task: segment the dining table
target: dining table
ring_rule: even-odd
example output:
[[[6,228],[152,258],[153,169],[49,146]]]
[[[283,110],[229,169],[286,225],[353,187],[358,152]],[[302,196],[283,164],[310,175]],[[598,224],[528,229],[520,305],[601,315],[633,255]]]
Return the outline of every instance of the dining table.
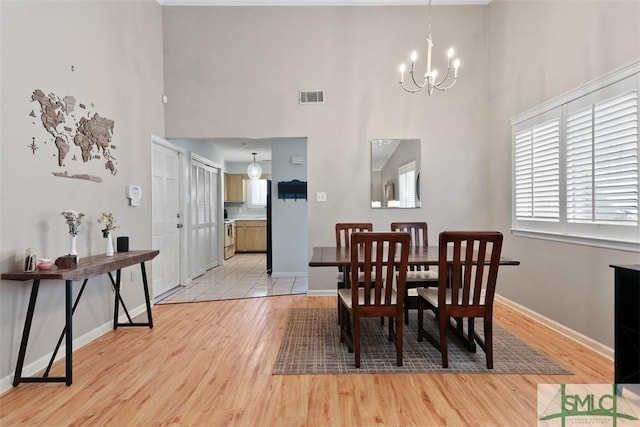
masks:
[[[313,248],[312,258],[309,262],[309,267],[348,267],[351,262],[351,248],[330,246],[320,246]],[[408,264],[411,266],[425,265],[432,266],[437,266],[439,261],[439,248],[436,244],[435,246],[410,246],[409,253]],[[519,261],[510,257],[500,256],[500,265],[520,265]],[[449,253],[453,253],[450,248]]]
[[[326,246],[319,246],[313,248],[312,256],[309,262],[309,267],[337,267],[342,268],[348,271],[351,264],[351,249],[346,247]],[[408,261],[409,266],[437,266],[439,262],[439,246],[410,246]],[[499,264],[502,266],[516,266],[520,264],[518,260],[501,255]],[[348,274],[345,274],[345,284],[348,288]],[[451,247],[448,252],[452,255]]]

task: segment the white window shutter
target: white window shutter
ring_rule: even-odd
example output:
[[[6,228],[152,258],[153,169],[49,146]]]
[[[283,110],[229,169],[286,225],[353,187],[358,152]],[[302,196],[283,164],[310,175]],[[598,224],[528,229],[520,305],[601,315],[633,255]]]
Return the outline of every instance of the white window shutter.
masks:
[[[567,119],[567,221],[577,223],[590,223],[638,224],[638,103],[637,92],[633,91],[598,103],[570,115]]]
[[[560,196],[559,191],[559,143],[560,129],[559,120],[555,119],[545,123],[533,126],[516,134],[515,141],[515,181],[516,217],[522,219],[534,219],[550,221],[559,221]]]

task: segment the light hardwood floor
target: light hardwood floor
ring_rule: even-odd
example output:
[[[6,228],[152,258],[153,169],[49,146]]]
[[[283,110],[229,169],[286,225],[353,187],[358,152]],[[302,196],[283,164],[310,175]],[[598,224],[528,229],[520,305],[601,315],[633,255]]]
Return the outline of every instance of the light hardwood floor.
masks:
[[[144,425],[209,426],[441,426],[536,426],[537,383],[612,383],[614,363],[497,303],[495,321],[574,373],[566,376],[467,374],[414,374],[282,376],[271,373],[292,307],[335,307],[335,297],[284,296],[189,304],[170,304],[153,307],[155,328],[123,328],[108,333],[74,353],[74,383],[70,388],[60,384],[22,384],[0,396],[0,426],[29,425],[93,425],[128,426]],[[54,374],[64,367],[58,362]]]

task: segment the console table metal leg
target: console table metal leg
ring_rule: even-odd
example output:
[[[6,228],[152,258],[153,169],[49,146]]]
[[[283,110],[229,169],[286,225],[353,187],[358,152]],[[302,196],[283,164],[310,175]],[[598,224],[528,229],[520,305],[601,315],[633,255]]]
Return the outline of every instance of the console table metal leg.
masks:
[[[147,313],[149,328],[153,328],[152,312],[151,310],[150,297],[147,278],[145,265],[143,261],[141,264],[140,262],[141,270],[141,276],[142,276],[145,298]]]
[[[121,300],[120,293],[120,288],[121,280],[120,269],[118,269],[116,275],[116,279],[115,284],[109,272],[109,277],[110,277],[115,290],[114,309],[114,316],[113,329],[118,329],[119,306],[120,298]]]
[[[148,326],[153,329],[150,299],[149,291],[144,262],[140,263],[142,272],[142,277],[145,296],[145,301],[147,312],[147,317],[148,321],[146,323],[138,322],[134,322],[129,313],[120,292],[121,288],[121,270],[117,270],[115,281],[111,273],[108,273],[110,279],[116,294],[115,296],[114,309],[114,329],[121,327],[131,327]],[[129,323],[118,323],[119,311],[119,307],[121,304]]]
[[[51,357],[48,365],[44,373],[43,377],[47,377],[53,364],[58,351],[67,332],[66,325],[61,333],[53,353]],[[72,315],[74,314],[78,304],[85,289],[88,279],[85,279],[77,296],[73,304],[72,311]]]
[[[65,354],[66,385],[69,386],[72,384],[72,366],[73,344],[72,320],[73,312],[72,296],[73,282],[72,280],[65,280],[65,300],[66,322],[66,340],[65,347],[66,356]]]
[[[13,383],[14,388],[20,383],[22,378],[22,372],[26,351],[29,336],[36,302],[39,286],[40,279],[35,279],[33,281],[26,319],[23,331],[15,373]]]

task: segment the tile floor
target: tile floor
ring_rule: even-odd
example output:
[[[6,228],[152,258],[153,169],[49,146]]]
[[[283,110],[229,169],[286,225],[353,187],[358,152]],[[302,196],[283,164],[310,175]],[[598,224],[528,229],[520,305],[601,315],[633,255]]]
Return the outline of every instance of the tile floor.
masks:
[[[170,291],[156,299],[156,304],[193,302],[234,299],[262,297],[278,295],[297,294],[303,294],[307,292],[308,286],[307,277],[272,277],[266,273],[266,254],[248,254],[240,253],[225,261],[223,265],[213,268],[195,279],[187,286],[182,286]]]

